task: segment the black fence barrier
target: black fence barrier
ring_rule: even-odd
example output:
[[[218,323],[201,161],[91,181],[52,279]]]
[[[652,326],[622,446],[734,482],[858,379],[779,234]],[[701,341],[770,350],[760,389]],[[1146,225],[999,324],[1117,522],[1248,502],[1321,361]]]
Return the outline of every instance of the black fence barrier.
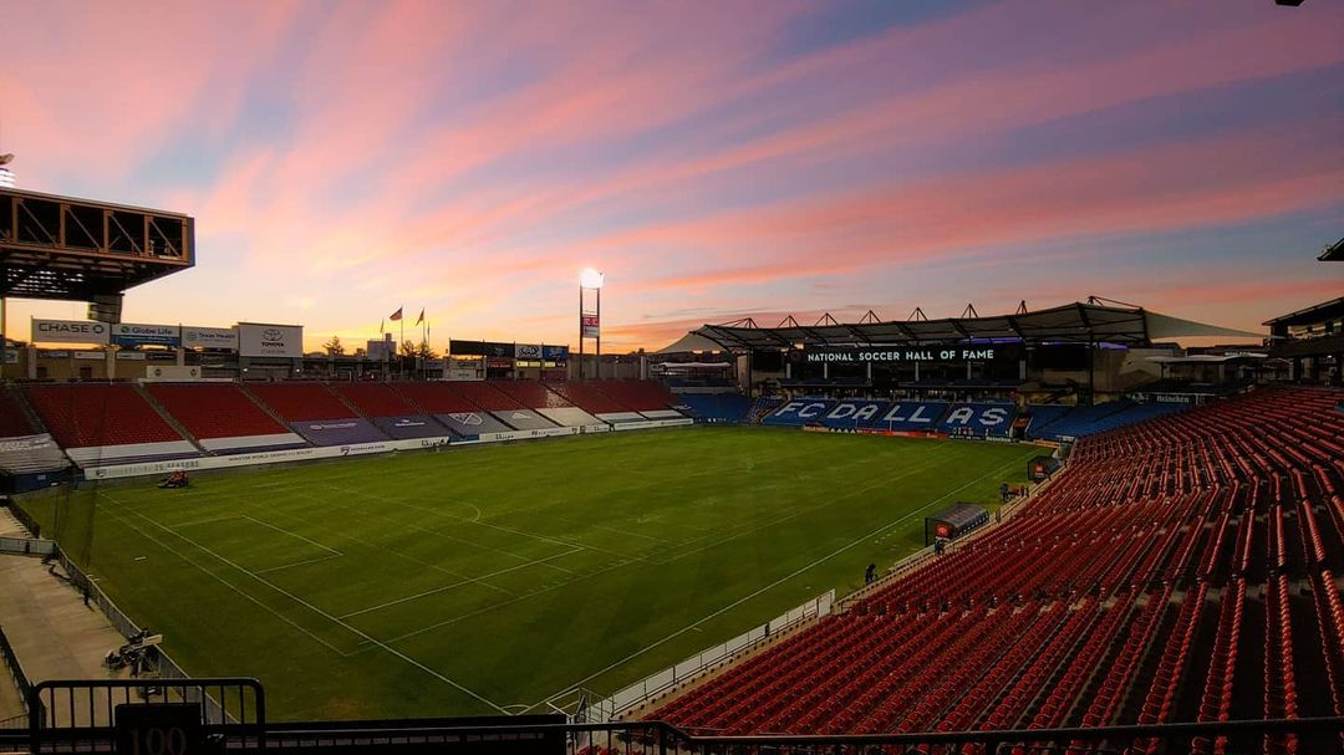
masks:
[[[17,521],[27,529],[32,538],[41,538],[41,528],[38,522],[21,507],[15,504],[10,500],[4,500],[0,505],[5,507]]]
[[[165,721],[205,743],[200,751],[271,750],[293,754],[394,752],[487,755],[890,755],[972,751],[982,753],[1068,754],[1133,752],[1185,753],[1201,742],[1235,753],[1294,748],[1301,752],[1336,752],[1344,741],[1344,717],[1112,726],[1088,728],[817,736],[725,736],[684,731],[661,721],[567,724],[561,716],[539,716],[303,722],[270,722],[265,717],[265,695],[259,683],[248,679],[198,679],[190,680],[102,680],[91,682],[42,682],[30,693],[31,729],[23,734],[0,732],[0,747],[30,748],[34,751],[119,751],[117,746]],[[210,698],[232,708],[226,717],[203,703]]]
[[[2,673],[9,679],[0,679],[0,684],[14,684],[24,708],[24,715],[19,715],[8,717],[0,717],[0,729],[10,729],[27,727],[27,703],[32,686],[1,625],[0,628],[0,664],[5,667]]]

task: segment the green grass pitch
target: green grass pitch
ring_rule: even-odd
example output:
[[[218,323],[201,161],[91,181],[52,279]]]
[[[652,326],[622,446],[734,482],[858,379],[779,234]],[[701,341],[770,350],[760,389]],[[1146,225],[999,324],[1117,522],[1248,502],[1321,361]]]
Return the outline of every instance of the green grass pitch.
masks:
[[[992,502],[1002,480],[1024,480],[1026,461],[1040,449],[1001,444],[810,433],[782,429],[696,427],[343,460],[304,466],[198,475],[189,491],[158,491],[150,480],[36,494],[21,502],[128,614],[165,635],[166,650],[193,675],[250,675],[266,683],[269,717],[287,719],[427,716],[545,710],[542,702],[577,686],[605,695],[835,587],[841,596],[860,585],[869,561],[884,567],[921,546],[923,516],[958,500]]]

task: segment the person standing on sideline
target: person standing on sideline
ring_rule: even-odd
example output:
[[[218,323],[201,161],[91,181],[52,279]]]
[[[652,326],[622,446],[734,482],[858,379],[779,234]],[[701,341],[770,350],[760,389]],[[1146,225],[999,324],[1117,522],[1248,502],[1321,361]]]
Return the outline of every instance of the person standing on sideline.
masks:
[[[876,567],[875,563],[870,563],[866,568],[864,577],[865,585],[870,585],[876,580]]]

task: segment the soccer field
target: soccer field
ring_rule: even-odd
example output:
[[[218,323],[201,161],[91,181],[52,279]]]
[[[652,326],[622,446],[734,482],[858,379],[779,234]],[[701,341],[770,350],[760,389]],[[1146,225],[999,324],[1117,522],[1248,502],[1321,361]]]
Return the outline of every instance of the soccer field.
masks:
[[[428,716],[542,709],[542,702],[577,686],[605,695],[835,587],[841,596],[858,586],[869,561],[884,567],[922,545],[923,516],[958,500],[992,502],[1002,480],[1021,481],[1035,447],[734,427],[695,427],[343,460],[290,468],[198,475],[188,491],[158,491],[150,481],[35,494],[21,502],[129,615],[165,635],[165,648],[191,675],[255,675],[266,684],[269,716],[288,719]]]

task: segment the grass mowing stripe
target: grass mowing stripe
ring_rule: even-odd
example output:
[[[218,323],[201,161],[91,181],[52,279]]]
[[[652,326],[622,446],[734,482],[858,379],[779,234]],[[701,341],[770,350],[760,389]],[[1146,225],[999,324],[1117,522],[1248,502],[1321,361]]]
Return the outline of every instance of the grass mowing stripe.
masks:
[[[389,646],[292,593],[223,556],[185,536],[159,524],[153,520],[137,512],[130,513],[186,542],[223,563],[255,580],[318,615],[377,646],[389,654],[411,665],[487,705],[503,713],[508,714],[504,708],[406,654]],[[116,499],[106,496],[115,503]]]
[[[465,579],[460,582],[429,590],[371,606],[340,616],[341,619],[362,615],[392,606],[397,605],[447,591],[472,582],[476,582],[536,565],[543,565],[546,560],[564,557],[580,552],[576,549],[533,562],[513,566],[490,573],[474,579]],[[528,597],[526,595],[516,597]]]
[[[137,533],[213,579],[230,590],[265,610],[340,656],[346,656],[346,653],[284,615],[263,603],[250,594],[207,569],[194,560],[141,529],[119,515],[114,513],[109,515]],[[115,499],[100,492],[100,494],[116,503]],[[141,516],[131,511],[132,515]]]
[[[26,494],[18,500],[136,621],[167,632],[175,658],[193,674],[250,674],[262,678],[276,719],[411,717],[496,712],[500,710],[401,661],[390,662],[386,645],[505,709],[536,701],[632,653],[642,653],[584,686],[617,689],[829,589],[845,593],[858,586],[863,564],[895,561],[920,546],[918,514],[790,579],[789,575],[873,530],[1007,463],[1021,465],[1004,479],[1021,481],[1027,468],[1022,446],[808,433],[795,430],[697,427],[643,435],[610,435],[268,468],[202,473],[186,491],[160,491],[145,479]],[[368,641],[185,542],[178,533],[370,636]],[[778,585],[661,645],[656,642],[772,583]],[[955,499],[991,503],[998,480],[973,484]],[[346,555],[326,559],[314,542]],[[165,531],[224,515],[229,520]],[[489,582],[444,586],[485,575]]]
[[[553,694],[529,708],[535,708],[572,692],[584,684],[685,633],[735,607],[806,572],[867,540],[880,534],[926,510],[968,487],[998,473],[1017,461],[1013,461],[1003,465],[909,512],[904,515],[865,534],[785,576],[763,587],[672,633],[652,644],[644,647],[575,682],[558,692]]]

